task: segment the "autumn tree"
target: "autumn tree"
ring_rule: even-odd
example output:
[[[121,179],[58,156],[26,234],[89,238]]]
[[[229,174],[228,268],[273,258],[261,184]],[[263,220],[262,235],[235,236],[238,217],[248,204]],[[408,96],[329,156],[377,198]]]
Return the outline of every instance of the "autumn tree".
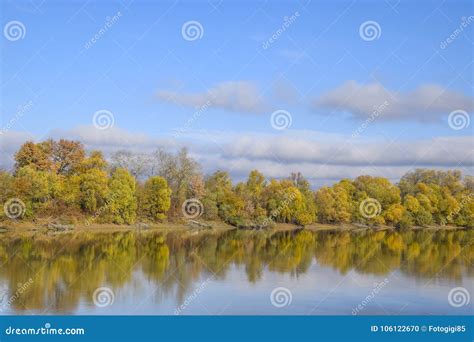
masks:
[[[360,222],[374,224],[385,224],[384,215],[384,211],[386,210],[395,204],[400,204],[401,201],[400,190],[387,179],[382,177],[360,176],[353,181],[355,189],[353,199],[356,204],[356,208],[359,209],[364,200],[373,199],[376,201],[376,205],[380,208],[373,208],[375,216],[368,216],[364,214],[364,210],[357,210],[353,213],[356,220]]]
[[[298,172],[299,173],[294,173],[290,176],[290,180],[292,180],[298,189],[301,193],[303,197],[304,207],[304,219],[300,212],[300,217],[299,222],[307,222],[304,224],[309,224],[316,221],[317,209],[314,196],[314,193],[311,188],[310,184],[306,178],[302,174]]]
[[[109,190],[107,198],[107,209],[112,222],[120,224],[131,224],[135,222],[137,209],[136,188],[135,178],[125,169],[118,168],[113,173],[109,182]]]
[[[317,209],[318,221],[324,223],[347,223],[352,221],[353,214],[357,205],[353,200],[355,192],[355,187],[352,181],[345,179],[347,180],[342,180],[331,187],[324,187],[318,190],[315,195],[315,201]]]
[[[102,152],[100,151],[95,150],[90,152],[88,157],[84,158],[81,162],[77,167],[79,172],[87,172],[88,170],[95,169],[106,171],[108,166],[108,164],[104,157]]]
[[[270,217],[277,222],[307,224],[311,221],[303,215],[305,212],[305,203],[301,193],[291,180],[282,180],[280,181],[272,179],[266,188],[263,195],[266,205],[267,212]]]
[[[0,171],[0,204],[3,204],[14,197],[15,191],[14,182],[14,178],[12,175],[5,171]],[[5,216],[5,210],[0,210],[0,218],[1,218]]]
[[[24,143],[16,153],[14,157],[15,161],[15,168],[17,171],[25,166],[29,166],[39,171],[44,171],[52,169],[51,153],[52,148],[50,142],[46,142],[37,144],[31,141],[27,141],[29,142]]]
[[[5,171],[0,171],[0,203],[4,203],[5,202],[13,196],[14,192],[13,181],[14,183],[14,178],[12,175]]]
[[[116,152],[112,154],[111,158],[112,162],[111,163],[113,168],[123,168],[128,170],[132,175],[138,179],[140,179],[145,176],[153,173],[152,166],[152,159],[149,155],[141,153],[135,153],[130,151],[122,150]]]
[[[403,205],[399,204],[392,204],[383,212],[385,222],[394,226],[399,227],[400,227],[402,224],[404,228],[405,226],[404,222],[408,219],[406,209]]]
[[[245,207],[243,201],[236,196],[233,190],[231,178],[227,172],[223,171],[216,171],[215,173],[206,179],[205,184],[206,194],[202,201],[204,206],[204,214],[207,219],[214,219],[219,218],[226,222],[232,221],[236,219],[240,210]]]
[[[173,217],[181,216],[181,205],[186,199],[193,198],[194,194],[195,177],[200,174],[199,165],[194,159],[189,156],[187,149],[183,148],[176,155],[160,150],[154,154],[154,164],[153,169],[155,174],[160,176],[166,179],[168,184],[172,191],[171,200],[170,215]]]
[[[344,179],[332,185],[313,191],[309,182],[299,173],[292,173],[289,178],[268,180],[257,170],[252,170],[247,179],[234,185],[229,174],[223,171],[218,171],[204,178],[197,162],[190,157],[185,148],[174,154],[159,150],[153,155],[120,151],[113,155],[111,167],[101,151],[92,151],[86,155],[83,145],[79,142],[63,139],[57,141],[51,139],[37,143],[30,141],[23,144],[15,155],[15,171],[11,174],[0,171],[0,199],[5,203],[11,198],[18,197],[26,204],[26,217],[35,218],[42,215],[52,217],[72,215],[83,216],[100,215],[100,222],[134,223],[138,211],[141,216],[156,221],[181,217],[181,206],[186,199],[194,198],[200,200],[204,209],[202,218],[208,220],[220,220],[236,226],[258,226],[270,220],[278,222],[305,225],[315,222],[336,224],[345,223],[384,224],[402,228],[413,226],[444,225],[474,227],[474,181],[472,176],[463,176],[459,170],[442,171],[423,169],[412,171],[403,176],[397,186],[384,177],[360,176],[353,180]],[[373,218],[360,210],[361,203],[369,199],[375,200],[380,209]],[[395,237],[391,245],[395,250],[399,244]],[[153,176],[148,179],[143,178],[148,174]]]
[[[58,176],[54,173],[45,171],[40,171],[31,166],[24,166],[17,170],[13,185],[15,190],[15,194],[26,204],[26,216],[32,217],[35,214],[47,209],[53,202],[56,199],[60,189]]]
[[[79,188],[80,188],[79,201],[81,208],[88,213],[95,214],[98,210],[98,209],[105,205],[107,199],[108,189],[108,177],[106,172],[96,168],[92,168],[81,174],[78,178]]]
[[[417,169],[406,174],[400,179],[399,186],[402,196],[409,194],[413,194],[417,192],[417,185],[421,183],[429,185],[432,184],[447,188],[454,194],[462,190],[464,187],[462,183],[462,173],[458,170],[441,171],[426,169]]]
[[[69,174],[76,171],[77,167],[81,164],[84,159],[85,153],[82,143],[75,141],[61,139],[57,142],[51,141],[52,150],[51,151],[51,158],[55,169],[58,174]]]
[[[265,206],[262,199],[262,194],[266,186],[266,181],[264,176],[257,170],[250,171],[250,173],[246,182],[242,182],[236,185],[233,190],[239,199],[240,203],[243,203],[243,210],[241,214],[240,213],[242,224],[245,220],[247,225],[259,224],[267,218]]]
[[[57,142],[51,139],[39,143],[35,143],[30,141],[23,144],[15,155],[16,165],[15,163],[16,170],[25,166],[30,166],[39,171],[50,171],[55,172],[58,174],[68,174],[74,171],[77,166],[83,161],[85,153],[83,146],[80,142],[62,139]]]
[[[144,215],[154,221],[160,221],[166,218],[166,213],[169,209],[171,204],[171,190],[168,186],[167,181],[163,177],[155,176],[150,178],[145,182],[140,198],[140,207]]]
[[[98,212],[106,203],[108,191],[108,184],[107,163],[104,158],[102,152],[98,151],[91,151],[88,156],[81,161],[79,165],[75,166],[77,173],[69,175],[67,178],[67,183],[64,190],[69,191],[69,194],[64,194],[67,199],[77,191],[77,201],[81,209],[87,213],[96,215]]]

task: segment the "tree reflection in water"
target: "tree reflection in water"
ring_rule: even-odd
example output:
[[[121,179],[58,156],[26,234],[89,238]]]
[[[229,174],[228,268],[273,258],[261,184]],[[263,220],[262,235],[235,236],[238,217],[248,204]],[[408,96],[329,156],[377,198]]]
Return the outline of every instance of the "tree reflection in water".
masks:
[[[178,302],[182,302],[194,283],[204,275],[225,279],[231,265],[244,266],[248,282],[258,282],[264,271],[286,273],[296,277],[307,272],[312,263],[332,268],[343,274],[353,270],[362,274],[386,275],[397,269],[407,276],[428,279],[435,276],[442,279],[459,280],[464,276],[473,276],[474,250],[472,246],[474,235],[472,230],[451,230],[367,231],[355,232],[325,231],[257,232],[232,230],[223,232],[203,232],[193,235],[188,232],[127,232],[105,233],[84,232],[52,236],[42,235],[2,234],[0,242],[0,281],[8,285],[10,296],[16,294],[15,301],[11,305],[15,311],[27,313],[27,310],[48,310],[60,312],[74,311],[81,301],[90,302],[95,289],[106,284],[116,291],[132,281],[134,272],[141,271],[148,279],[156,284],[165,296],[177,296]],[[16,289],[30,280],[34,280],[19,293]]]

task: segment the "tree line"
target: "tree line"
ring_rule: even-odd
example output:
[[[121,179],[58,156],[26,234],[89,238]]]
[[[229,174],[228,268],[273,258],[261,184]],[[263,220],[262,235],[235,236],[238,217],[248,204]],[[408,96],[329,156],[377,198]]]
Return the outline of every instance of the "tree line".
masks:
[[[411,226],[450,225],[474,228],[474,176],[463,176],[459,170],[442,171],[423,169],[418,169],[404,175],[397,185],[382,177],[360,176],[353,180],[344,179],[331,186],[326,186],[314,191],[301,173],[292,173],[288,178],[267,180],[258,170],[251,171],[246,181],[234,184],[226,171],[217,171],[210,175],[204,176],[198,163],[189,156],[187,150],[183,149],[174,154],[159,150],[149,155],[135,154],[125,151],[115,152],[108,163],[101,151],[86,152],[84,147],[80,142],[63,139],[24,143],[14,156],[15,164],[12,172],[0,171],[0,196],[5,210],[0,214],[2,219],[30,220],[53,217],[64,222],[133,224],[139,222],[181,221],[190,217],[213,221],[219,220],[238,227],[261,227],[270,226],[274,223],[289,223],[303,226],[315,223],[341,224],[346,223],[358,223],[372,225],[388,225],[402,228]],[[195,207],[193,213],[188,213],[186,206],[190,199]]]

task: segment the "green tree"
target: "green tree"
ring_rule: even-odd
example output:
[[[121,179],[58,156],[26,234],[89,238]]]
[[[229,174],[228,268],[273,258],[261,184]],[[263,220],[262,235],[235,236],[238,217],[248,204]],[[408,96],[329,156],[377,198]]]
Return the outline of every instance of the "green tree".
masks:
[[[104,171],[106,170],[108,165],[101,151],[95,151],[97,150],[90,152],[89,156],[88,157],[83,159],[78,168],[80,173],[87,172],[88,170],[95,169]]]
[[[290,178],[294,183],[303,196],[304,206],[304,212],[300,211],[298,214],[298,220],[302,225],[306,225],[315,222],[316,218],[317,210],[314,193],[311,188],[310,183],[305,179],[301,173],[293,173]]]
[[[0,219],[5,217],[5,210],[1,210],[6,202],[11,199],[14,198],[15,190],[14,183],[14,179],[12,175],[7,172],[3,171],[0,171],[0,206],[1,204],[0,211]]]
[[[300,191],[291,180],[283,180],[279,181],[274,179],[273,178],[265,189],[263,196],[266,204],[267,214],[272,219],[277,222],[290,223],[294,223],[304,225],[308,224],[312,222],[312,217],[306,207],[305,199]]]
[[[205,180],[205,195],[202,201],[204,208],[204,217],[208,219],[215,219],[220,218],[226,222],[229,217],[229,199],[232,192],[232,182],[228,173],[223,171],[217,171]]]
[[[79,202],[80,206],[85,212],[94,214],[102,207],[105,205],[107,199],[108,189],[108,177],[106,172],[100,169],[92,168],[81,174],[78,178],[80,192],[79,197]]]
[[[318,190],[315,195],[315,201],[317,209],[318,221],[322,223],[346,223],[351,222],[355,205],[352,198],[355,192],[355,188],[352,181],[345,179],[336,184],[332,187],[324,187]]]
[[[141,209],[146,217],[148,217],[153,220],[162,220],[166,218],[166,213],[169,209],[171,204],[171,190],[168,186],[166,179],[159,176],[155,176],[148,179],[145,183],[142,190],[140,203]]]
[[[137,206],[136,191],[136,185],[134,177],[125,169],[118,168],[113,173],[109,182],[109,192],[107,198],[107,209],[113,223],[122,224],[134,224],[136,217]]]
[[[376,199],[380,204],[383,210],[389,207],[394,204],[399,204],[401,201],[400,190],[387,179],[382,177],[360,176],[355,179],[354,184],[356,193],[355,196],[357,200],[362,199],[368,197]]]
[[[407,173],[400,179],[399,186],[402,196],[409,194],[414,194],[418,192],[417,186],[419,183],[430,184],[447,187],[451,193],[456,194],[464,188],[462,181],[462,173],[458,170],[439,171],[426,169],[416,169],[415,171]]]
[[[60,192],[60,179],[55,173],[44,171],[38,171],[32,166],[26,166],[17,170],[13,185],[14,187],[16,196],[20,198],[26,205],[26,216],[31,218],[35,214],[39,214],[51,207]]]
[[[7,172],[4,171],[0,171],[0,203],[4,203],[5,202],[12,197],[13,197],[14,192],[14,188],[13,184],[14,180],[13,176]]]

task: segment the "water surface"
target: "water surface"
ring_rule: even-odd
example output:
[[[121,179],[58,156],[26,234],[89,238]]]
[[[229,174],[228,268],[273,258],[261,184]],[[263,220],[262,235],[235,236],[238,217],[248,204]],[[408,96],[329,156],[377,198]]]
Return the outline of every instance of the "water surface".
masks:
[[[0,314],[131,314],[170,315],[301,314],[324,315],[381,314],[385,315],[434,314],[473,314],[472,302],[461,301],[461,306],[449,299],[450,290],[460,287],[472,297],[474,272],[473,231],[423,230],[401,232],[368,230],[356,232],[327,231],[257,232],[232,230],[219,232],[208,231],[194,232],[120,232],[110,233],[76,232],[54,236],[12,233],[0,234]]]

